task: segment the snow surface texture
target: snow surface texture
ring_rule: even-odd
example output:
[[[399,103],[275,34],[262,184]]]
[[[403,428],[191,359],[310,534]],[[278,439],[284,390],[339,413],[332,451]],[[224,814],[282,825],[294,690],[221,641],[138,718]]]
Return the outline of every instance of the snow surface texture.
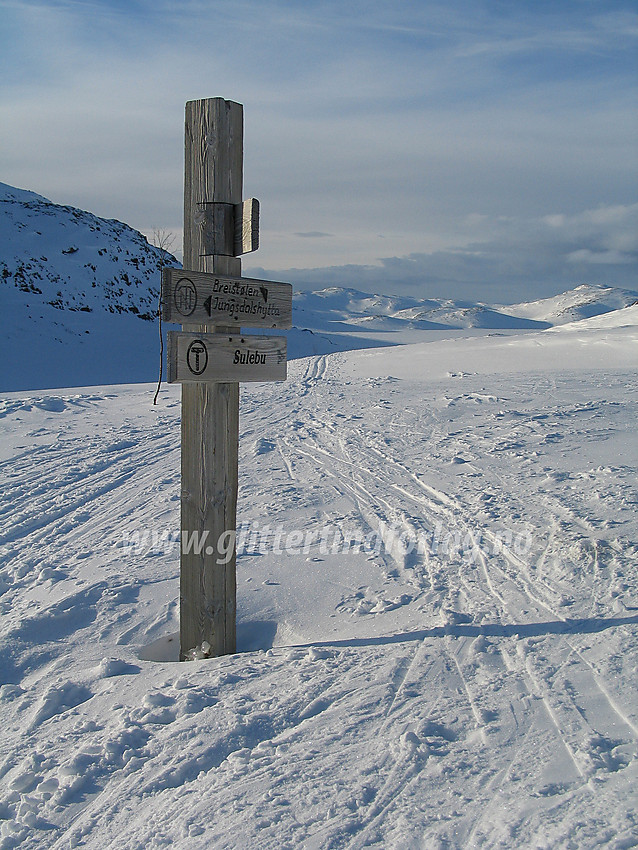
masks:
[[[73,207],[56,205],[34,193],[0,184],[0,296],[5,323],[0,342],[0,391],[155,381],[159,370],[159,341],[156,317],[162,253],[148,244],[144,236],[121,222],[102,219]],[[583,285],[567,293],[537,303],[500,307],[441,299],[420,299],[366,294],[349,289],[331,288],[318,292],[298,292],[294,294],[293,329],[287,332],[289,359],[318,354],[457,336],[468,329],[478,335],[494,330],[501,332],[539,329],[615,310],[638,300],[637,292],[596,285]],[[173,265],[179,265],[171,255],[163,258]]]
[[[2,710],[0,848],[322,848],[627,848],[637,846],[638,714],[638,571],[636,469],[637,307],[591,320],[526,335],[486,337],[313,357],[292,362],[288,382],[241,387],[239,524],[249,530],[238,560],[238,655],[177,664],[178,547],[168,539],[179,527],[179,389],[169,386],[154,409],[150,385],[6,395],[0,411],[0,550]],[[367,546],[344,546],[337,534],[367,540]]]

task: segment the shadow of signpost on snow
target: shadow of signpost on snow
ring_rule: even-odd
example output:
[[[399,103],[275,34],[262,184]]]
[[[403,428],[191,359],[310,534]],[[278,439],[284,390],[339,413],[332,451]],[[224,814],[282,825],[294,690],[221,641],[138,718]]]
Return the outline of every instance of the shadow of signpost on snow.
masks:
[[[448,636],[455,637],[515,637],[524,638],[551,635],[570,635],[598,633],[607,629],[627,625],[638,625],[638,615],[610,618],[580,618],[525,624],[452,624],[386,636],[363,638],[347,638],[329,641],[315,641],[304,644],[294,644],[295,648],[327,647],[338,648],[347,648],[388,645]],[[238,653],[263,651],[273,648],[277,629],[276,621],[251,621],[238,624],[237,633]],[[179,654],[179,634],[165,635],[141,649],[138,654],[139,660],[159,662],[177,662]]]
[[[518,637],[523,638],[559,634],[569,635],[595,633],[623,625],[638,625],[638,615],[605,619],[599,618],[584,618],[526,624],[453,624],[387,636],[366,638],[354,638],[322,642],[314,642],[298,646],[302,648],[315,646],[336,647],[380,646],[447,636],[458,637]]]

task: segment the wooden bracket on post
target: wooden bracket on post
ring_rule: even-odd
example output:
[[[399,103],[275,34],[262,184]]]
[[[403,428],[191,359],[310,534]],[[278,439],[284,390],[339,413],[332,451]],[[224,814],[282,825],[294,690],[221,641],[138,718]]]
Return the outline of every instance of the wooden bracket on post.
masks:
[[[211,252],[204,256],[214,256],[218,255],[235,256],[234,246],[235,234],[235,205],[226,203],[210,202],[201,202],[200,222],[198,222],[204,233],[202,241],[204,249]],[[225,253],[230,249],[231,254]]]
[[[243,202],[235,207],[235,222],[234,253],[237,256],[255,251],[259,248],[259,221],[260,205],[257,199],[251,198]]]
[[[235,257],[258,250],[259,244],[259,201],[255,199],[249,199],[239,204],[234,204],[215,202],[201,202],[202,209],[199,216],[201,226],[204,232],[203,244],[213,251],[212,256],[231,256]],[[233,253],[226,254],[226,250]]]

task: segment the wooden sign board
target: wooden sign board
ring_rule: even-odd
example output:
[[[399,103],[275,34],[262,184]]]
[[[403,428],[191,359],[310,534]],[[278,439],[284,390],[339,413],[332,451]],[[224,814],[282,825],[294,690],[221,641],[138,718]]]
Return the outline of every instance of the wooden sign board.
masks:
[[[171,268],[165,268],[162,272],[162,317],[164,321],[185,324],[205,324],[244,327],[290,328],[292,324],[292,284],[239,277],[222,276],[209,273]]]
[[[287,376],[287,349],[285,337],[266,336],[213,334],[168,331],[168,383],[209,382],[229,383],[251,381],[284,381]]]

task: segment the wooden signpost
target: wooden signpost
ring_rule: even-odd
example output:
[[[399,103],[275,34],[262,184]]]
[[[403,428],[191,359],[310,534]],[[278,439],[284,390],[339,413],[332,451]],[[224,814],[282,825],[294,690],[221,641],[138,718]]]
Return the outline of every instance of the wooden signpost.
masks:
[[[162,316],[168,322],[181,322],[183,332],[168,332],[169,381],[182,383],[180,614],[180,661],[195,656],[218,656],[236,651],[236,586],[235,555],[221,557],[221,541],[227,553],[227,540],[235,535],[238,471],[239,381],[265,381],[286,379],[286,339],[281,337],[241,335],[241,327],[286,328],[291,326],[292,287],[288,284],[242,278],[240,255],[258,248],[259,203],[254,199],[242,202],[243,162],[243,106],[217,97],[186,103],[183,270],[165,268],[162,281]]]

